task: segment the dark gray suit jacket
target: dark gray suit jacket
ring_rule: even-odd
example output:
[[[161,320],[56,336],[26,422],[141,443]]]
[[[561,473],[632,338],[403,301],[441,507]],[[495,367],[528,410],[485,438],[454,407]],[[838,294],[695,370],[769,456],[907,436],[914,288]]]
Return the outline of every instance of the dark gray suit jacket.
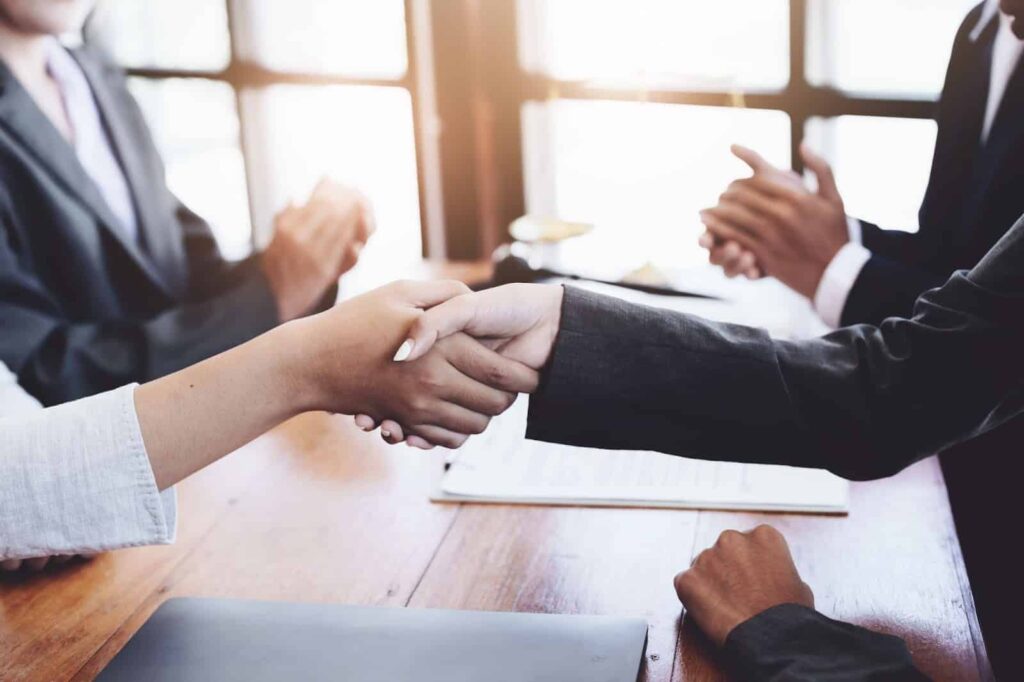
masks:
[[[16,373],[22,385],[46,404],[56,404],[132,382],[157,378],[238,344],[278,324],[276,305],[256,257],[235,265],[222,259],[208,225],[175,198],[165,186],[163,166],[139,109],[125,88],[122,74],[87,51],[73,51],[91,86],[105,126],[128,183],[139,222],[140,244],[124,238],[116,228],[115,217],[70,147],[4,65],[0,66],[0,359]]]
[[[1022,218],[972,270],[955,274],[940,288],[925,293],[917,302],[913,319],[889,319],[877,327],[863,325],[840,330],[822,338],[796,342],[772,340],[765,332],[635,305],[566,288],[561,327],[540,391],[531,400],[528,436],[536,439],[593,447],[653,450],[695,457],[825,468],[852,479],[882,478],[950,445],[982,435],[1024,412],[1024,223]],[[767,612],[734,631],[725,649],[745,679],[829,680],[920,679],[903,647],[893,647],[892,639],[836,623],[808,610],[794,607]],[[1015,470],[1012,460],[989,462],[1010,476]]]

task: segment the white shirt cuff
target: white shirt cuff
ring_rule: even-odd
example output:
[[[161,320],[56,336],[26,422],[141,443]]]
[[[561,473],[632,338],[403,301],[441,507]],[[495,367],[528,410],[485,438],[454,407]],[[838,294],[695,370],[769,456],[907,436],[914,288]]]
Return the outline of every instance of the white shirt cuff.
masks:
[[[862,233],[862,224],[860,220],[851,216],[847,216],[848,235],[849,241],[858,244],[863,244]]]
[[[0,560],[98,552],[134,546],[171,543],[175,538],[176,504],[173,489],[159,493],[142,437],[134,402],[134,384],[113,391],[55,407],[23,413],[0,420],[0,524]]]
[[[839,250],[827,267],[819,284],[813,300],[815,310],[825,323],[833,329],[840,326],[842,313],[851,290],[861,271],[871,256],[871,252],[858,242],[850,241]]]

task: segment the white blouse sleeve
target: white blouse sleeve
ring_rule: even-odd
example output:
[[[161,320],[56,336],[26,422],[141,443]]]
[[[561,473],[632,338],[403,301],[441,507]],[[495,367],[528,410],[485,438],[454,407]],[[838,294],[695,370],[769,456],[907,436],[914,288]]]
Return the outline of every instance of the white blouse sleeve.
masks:
[[[142,439],[134,403],[134,385],[44,410],[19,388],[0,364],[0,560],[99,552],[140,545],[167,544],[174,541],[176,522],[176,504],[173,489],[159,493]]]

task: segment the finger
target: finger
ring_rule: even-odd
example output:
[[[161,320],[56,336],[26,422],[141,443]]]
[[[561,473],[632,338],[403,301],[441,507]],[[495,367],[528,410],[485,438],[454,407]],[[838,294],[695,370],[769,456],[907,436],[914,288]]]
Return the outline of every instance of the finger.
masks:
[[[361,196],[360,200],[362,207],[362,214],[363,218],[360,224],[359,237],[362,242],[366,243],[369,239],[377,230],[376,215],[372,204],[366,196]]]
[[[420,423],[410,426],[409,432],[423,435],[422,427],[426,426],[437,427],[453,433],[468,436],[483,433],[486,429],[490,421],[490,416],[478,413],[455,403],[443,401],[439,401],[427,414]],[[444,443],[433,441],[438,444],[443,445]]]
[[[359,414],[354,417],[354,421],[357,427],[366,432],[371,432],[377,428],[377,423],[371,416]]]
[[[432,450],[435,446],[419,436],[411,435],[406,440],[406,445],[410,447],[425,450]]]
[[[751,268],[744,273],[747,279],[752,280],[756,280],[760,279],[764,276],[763,272],[760,267],[756,266]]]
[[[0,561],[0,570],[7,572],[14,572],[20,569],[22,564],[22,560],[18,559],[7,559],[9,560]]]
[[[361,243],[352,243],[346,247],[339,266],[339,273],[343,274],[355,267],[359,260],[363,246]]]
[[[34,572],[42,571],[48,564],[50,560],[50,557],[39,557],[25,560],[24,567],[28,570]]]
[[[818,184],[818,193],[821,197],[833,201],[841,200],[832,169],[829,163],[822,157],[810,149],[808,145],[802,144],[800,148],[801,154],[805,164],[816,176]]]
[[[739,266],[744,273],[756,266],[756,258],[752,252],[744,250],[739,259]]]
[[[716,245],[716,241],[714,236],[711,232],[705,231],[699,236],[698,243],[701,247],[710,251],[713,250]]]
[[[763,231],[748,229],[732,220],[737,215],[735,210],[723,210],[719,206],[701,212],[701,217],[706,227],[716,235],[718,239],[724,242],[734,241],[745,249],[757,252],[762,248],[764,236]]]
[[[417,426],[412,434],[408,436],[407,441],[411,446],[423,449],[430,449],[435,446],[444,447],[450,449],[456,449],[465,443],[469,436],[461,433],[457,433],[437,426]]]
[[[743,183],[769,197],[793,205],[797,203],[809,194],[808,190],[801,184],[795,184],[787,181],[783,178],[772,176],[768,174],[757,174],[749,178],[743,179]]]
[[[735,241],[745,248],[753,249],[755,245],[752,240],[751,236],[745,232],[709,214],[704,220],[707,227],[718,235],[718,239],[723,242],[722,250],[717,255],[719,262],[724,263],[724,245],[731,241]]]
[[[381,424],[381,435],[384,440],[391,444],[402,443],[405,439],[404,430],[398,423],[392,420],[384,419]]]
[[[732,154],[748,165],[755,173],[774,171],[780,170],[767,161],[757,152],[747,147],[733,143],[730,148]]]
[[[726,203],[743,206],[752,212],[760,216],[778,222],[784,222],[786,217],[785,212],[785,203],[773,197],[758,190],[752,180],[743,180],[732,183],[729,187],[720,197],[720,205]]]
[[[741,263],[743,256],[746,252],[735,241],[729,241],[723,249],[723,268],[727,276],[732,277],[738,276],[742,271]]]
[[[445,356],[460,372],[484,386],[513,394],[535,392],[539,384],[539,373],[523,364],[506,358],[481,344],[468,335],[460,333],[451,337],[445,350]]]
[[[327,176],[321,176],[318,180],[310,196],[311,198],[323,196],[332,191],[336,184],[332,179]]]

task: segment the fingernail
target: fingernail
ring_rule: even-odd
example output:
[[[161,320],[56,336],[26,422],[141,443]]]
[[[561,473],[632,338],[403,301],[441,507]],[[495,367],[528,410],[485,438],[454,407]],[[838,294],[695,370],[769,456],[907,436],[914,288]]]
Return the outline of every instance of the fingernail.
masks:
[[[386,430],[381,430],[381,436],[386,439],[390,438],[391,436],[391,432]]]
[[[392,361],[399,362],[407,360],[411,354],[414,347],[414,343],[412,339],[408,339],[399,347]]]

